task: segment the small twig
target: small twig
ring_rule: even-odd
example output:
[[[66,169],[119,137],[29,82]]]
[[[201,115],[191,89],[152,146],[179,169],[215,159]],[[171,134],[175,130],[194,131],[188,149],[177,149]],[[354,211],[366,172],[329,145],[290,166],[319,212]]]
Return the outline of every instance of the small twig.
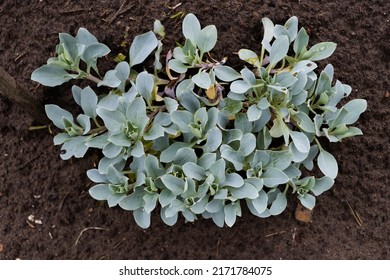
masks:
[[[59,211],[61,211],[65,201],[69,194],[70,193],[66,193],[59,206]]]
[[[83,233],[89,230],[104,230],[108,231],[109,229],[98,227],[89,227],[84,229],[80,232],[80,233],[74,245],[75,247],[78,244],[81,237]]]
[[[32,223],[27,220],[26,219],[26,223],[32,228],[36,228],[35,227]]]
[[[118,246],[119,248],[119,244],[120,246],[126,239],[126,237],[125,237],[117,243],[114,247],[115,250]]]
[[[292,234],[292,241],[294,244],[296,236],[296,232],[297,228],[295,227]]]
[[[218,238],[217,243],[216,252],[216,256],[215,254],[216,258],[219,254],[219,248],[220,242],[220,238]]]
[[[75,13],[76,14],[81,13],[86,11],[86,9],[84,8],[78,8],[80,9],[66,10],[60,11],[59,14],[64,14],[62,15],[71,14]]]
[[[14,60],[14,62],[16,62],[21,58],[27,54],[27,52],[23,52],[23,53],[18,55]]]
[[[174,6],[172,6],[172,7],[166,4],[166,7],[171,10],[173,10],[177,8],[183,4],[181,2],[179,3]]]
[[[348,202],[347,200],[346,202],[349,208],[352,215],[359,226],[361,227],[363,223],[358,213],[354,210],[353,209],[349,203]]]
[[[27,166],[32,162],[38,159],[39,157],[40,156],[36,156],[31,159],[25,162],[18,168],[19,170],[22,169]]]
[[[279,231],[281,232],[272,233],[264,236],[266,237],[270,237],[281,234],[285,233],[285,231]]]
[[[124,1],[120,7],[114,15],[109,18],[111,19],[108,19],[108,23],[111,24],[116,18],[125,13],[129,10],[133,8],[134,4],[129,6],[125,8],[124,9],[125,3],[126,5],[128,1],[126,1],[128,0]]]

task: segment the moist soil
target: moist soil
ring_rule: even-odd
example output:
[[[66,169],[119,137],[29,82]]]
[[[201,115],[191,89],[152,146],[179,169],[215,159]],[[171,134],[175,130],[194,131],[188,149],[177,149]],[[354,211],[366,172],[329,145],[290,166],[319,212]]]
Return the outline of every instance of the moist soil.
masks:
[[[200,219],[193,223],[185,223],[183,219],[171,228],[162,223],[157,213],[153,216],[151,227],[145,230],[136,226],[131,213],[96,201],[88,195],[91,184],[85,173],[97,162],[96,154],[90,152],[82,159],[60,160],[60,148],[53,145],[53,137],[47,129],[29,130],[35,123],[27,114],[4,98],[0,98],[0,259],[390,259],[390,230],[389,211],[390,207],[389,136],[390,91],[389,84],[389,22],[390,2],[377,0],[367,1],[308,1],[211,0],[185,1],[173,10],[169,9],[180,1],[49,1],[43,0],[13,1],[0,1],[0,65],[34,96],[44,104],[53,102],[70,110],[77,109],[71,98],[71,83],[54,88],[43,88],[30,80],[31,72],[43,64],[54,53],[59,31],[75,35],[79,27],[85,27],[113,51],[100,63],[103,72],[114,65],[113,58],[120,52],[127,54],[129,44],[134,36],[152,29],[154,19],[161,19],[167,30],[164,52],[175,46],[175,40],[182,40],[180,19],[169,17],[179,12],[196,14],[203,25],[216,24],[220,37],[212,55],[216,58],[229,57],[228,64],[232,66],[242,66],[234,53],[243,47],[259,51],[262,34],[261,18],[268,17],[275,23],[283,23],[293,15],[298,17],[300,26],[305,27],[310,36],[310,45],[323,41],[332,41],[339,44],[335,54],[325,62],[334,64],[336,78],[353,87],[351,98],[365,98],[368,102],[368,109],[356,124],[365,134],[326,146],[337,158],[340,172],[333,188],[319,197],[310,223],[298,222],[293,215],[298,201],[291,197],[288,207],[281,215],[265,219],[256,218],[245,209],[233,228],[219,228],[210,220]]]

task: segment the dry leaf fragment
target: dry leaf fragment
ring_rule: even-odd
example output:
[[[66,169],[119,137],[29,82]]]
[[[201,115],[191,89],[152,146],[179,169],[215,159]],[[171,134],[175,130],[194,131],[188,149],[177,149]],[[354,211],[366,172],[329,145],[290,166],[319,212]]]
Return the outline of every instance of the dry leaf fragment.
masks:
[[[301,222],[307,223],[311,222],[312,212],[312,210],[308,209],[305,207],[299,202],[295,210],[295,216],[296,220],[300,221]]]

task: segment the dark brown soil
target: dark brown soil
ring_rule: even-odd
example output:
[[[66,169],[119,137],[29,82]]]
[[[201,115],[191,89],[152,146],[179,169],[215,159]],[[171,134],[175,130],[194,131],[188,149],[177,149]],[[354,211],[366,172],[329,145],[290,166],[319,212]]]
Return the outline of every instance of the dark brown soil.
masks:
[[[266,16],[281,24],[294,14],[310,34],[311,44],[323,41],[333,41],[339,44],[335,54],[327,61],[335,66],[336,77],[353,88],[352,98],[366,98],[369,108],[356,125],[364,131],[364,136],[345,140],[329,147],[338,159],[340,170],[334,188],[320,196],[310,224],[303,224],[294,219],[295,200],[290,200],[289,207],[282,215],[266,219],[256,218],[246,210],[233,228],[218,228],[211,221],[202,219],[186,225],[182,219],[173,228],[164,225],[156,213],[149,229],[143,230],[136,225],[130,213],[117,208],[112,209],[92,199],[87,192],[90,184],[85,172],[95,162],[92,153],[80,160],[61,161],[58,148],[52,145],[52,137],[47,130],[28,131],[29,126],[34,125],[33,120],[16,106],[0,97],[0,249],[0,259],[271,259],[390,259],[390,226],[389,115],[390,111],[389,62],[389,22],[390,2],[385,0],[357,1],[316,0],[274,1],[201,0],[184,2],[175,12],[195,13],[203,25],[216,24],[220,38],[214,53],[215,57],[234,57],[233,53],[244,47],[258,51],[262,35],[261,18]],[[44,63],[54,50],[60,31],[75,34],[79,27],[85,27],[112,49],[106,67],[119,52],[127,53],[127,48],[120,47],[121,41],[131,42],[131,37],[151,29],[155,18],[163,19],[170,11],[161,1],[63,1],[30,0],[26,1],[0,1],[0,65],[34,95],[45,103],[56,103],[73,109],[69,84],[53,89],[39,87],[30,80],[31,72]],[[174,46],[175,40],[181,38],[180,21],[167,19],[163,21],[169,35],[166,42],[167,48]],[[362,225],[358,225],[347,204],[361,217]],[[43,224],[27,224],[30,214]],[[130,37],[123,39],[127,26]],[[172,7],[180,1],[167,1]],[[122,4],[127,11],[118,14]],[[239,61],[231,58],[230,65]]]

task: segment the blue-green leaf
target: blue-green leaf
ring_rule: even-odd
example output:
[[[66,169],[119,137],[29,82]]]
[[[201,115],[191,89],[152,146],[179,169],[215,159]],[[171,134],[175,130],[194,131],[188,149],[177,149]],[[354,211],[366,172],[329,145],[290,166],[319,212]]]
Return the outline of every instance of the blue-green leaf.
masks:
[[[131,155],[135,157],[140,157],[144,155],[145,154],[144,149],[144,148],[143,144],[141,140],[138,140],[134,145],[131,151]]]
[[[248,120],[251,121],[255,121],[259,119],[261,117],[262,111],[256,104],[254,104],[249,107],[247,112]]]
[[[89,193],[94,199],[99,200],[107,200],[107,197],[112,194],[112,193],[109,188],[108,184],[100,184],[93,186],[90,190],[89,188]]]
[[[221,153],[221,157],[227,160],[233,164],[236,171],[239,171],[243,169],[245,160],[245,157],[242,152],[233,150],[230,146],[227,146]],[[223,145],[221,146],[225,146],[227,145]]]
[[[240,141],[240,146],[239,151],[241,151],[245,157],[249,155],[253,152],[256,147],[256,137],[251,133],[247,133],[243,135]]]
[[[178,126],[181,131],[181,132],[186,133],[190,132],[190,129],[188,125],[192,122],[193,118],[193,116],[190,112],[186,111],[175,111],[171,113],[171,118],[172,122],[173,122],[178,125]]]
[[[221,81],[231,82],[242,77],[241,76],[237,71],[232,68],[228,66],[223,65],[219,65],[214,68],[214,72],[218,79],[223,80]]]
[[[164,170],[160,165],[158,160],[155,156],[151,155],[148,155],[145,160],[145,169],[147,176],[152,178],[155,179],[163,175],[164,175],[165,171]]]
[[[45,111],[48,117],[53,123],[56,126],[61,129],[64,129],[65,127],[63,121],[63,119],[64,117],[70,120],[73,120],[73,116],[67,111],[63,109],[56,105],[50,104],[46,105],[45,106]]]
[[[98,43],[98,41],[95,36],[90,33],[86,28],[80,27],[75,38],[78,44],[82,44],[86,46],[88,46],[95,43]]]
[[[204,53],[208,52],[213,49],[217,41],[217,30],[215,26],[216,25],[209,25],[204,28],[200,31],[196,37],[196,44],[202,53]]]
[[[344,118],[342,122],[342,123],[347,125],[355,123],[363,112],[367,109],[367,101],[363,99],[355,99],[350,101],[342,107],[348,111],[348,113]]]
[[[168,208],[169,207],[163,207],[160,212],[160,216],[164,223],[168,225],[168,226],[172,226],[176,223],[178,218],[178,214],[177,213],[172,216],[168,217],[167,218],[166,212]]]
[[[187,147],[188,145],[187,143],[179,142],[175,142],[162,152],[160,156],[160,161],[166,163],[171,162],[175,159],[176,155],[176,154],[180,148]]]
[[[207,142],[202,147],[204,153],[214,152],[218,149],[222,142],[222,133],[219,128],[215,127],[216,128],[211,129],[207,135]]]
[[[201,31],[201,26],[199,21],[195,15],[191,13],[190,13],[185,16],[182,25],[183,34],[187,39],[191,40],[194,45],[196,44],[196,39],[199,35]]]
[[[169,189],[174,195],[178,195],[182,193],[183,193],[185,184],[185,182],[181,179],[169,174],[166,174],[162,176],[161,179],[167,189]]]
[[[306,194],[303,196],[298,196],[298,198],[303,206],[311,210],[314,208],[316,201],[316,197],[310,194]]]
[[[214,199],[210,201],[205,207],[206,210],[211,213],[216,213],[222,210],[223,210],[224,206],[224,200]]]
[[[240,49],[238,53],[240,59],[246,61],[246,62],[259,68],[261,67],[259,58],[256,53],[251,50],[245,49]]]
[[[237,199],[242,199],[246,198],[251,199],[256,199],[258,196],[259,191],[258,191],[256,187],[246,182],[245,181],[244,185],[238,188],[230,188],[229,190],[232,196]]]
[[[154,123],[153,124],[151,128],[150,128],[146,134],[143,135],[144,139],[148,141],[157,139],[158,138],[164,136],[164,129],[161,125]]]
[[[117,71],[115,70],[111,70],[107,71],[102,81],[98,82],[98,87],[103,86],[105,86],[113,88],[120,86],[121,82],[121,81],[116,75]]]
[[[263,179],[264,185],[270,188],[282,184],[287,183],[289,180],[289,178],[284,172],[277,168],[269,168],[267,171],[262,174],[261,178]]]
[[[273,201],[271,206],[269,210],[272,216],[273,215],[278,215],[282,213],[285,209],[287,205],[287,200],[286,196],[282,193],[279,193],[274,201]]]
[[[97,71],[97,59],[106,55],[110,52],[110,50],[105,44],[99,43],[93,43],[85,48],[83,53],[82,55],[82,59],[86,62],[88,69],[91,67],[96,71]]]
[[[96,110],[98,99],[98,98],[95,92],[88,86],[82,90],[81,95],[81,106],[83,110],[86,115],[92,118],[96,118],[97,114],[96,115]]]
[[[263,39],[261,43],[264,48],[269,52],[271,51],[271,47],[270,43],[273,38],[274,32],[274,25],[272,21],[268,18],[263,18],[262,21],[264,32]]]
[[[226,177],[224,182],[222,182],[220,183],[224,186],[229,186],[235,188],[239,188],[243,186],[244,184],[244,179],[237,173],[230,173],[226,174]]]
[[[41,83],[42,85],[52,87],[60,85],[72,79],[77,77],[77,75],[72,75],[70,74],[65,70],[61,68],[49,65],[44,65],[32,72],[31,79],[34,81]]]
[[[301,132],[295,131],[290,131],[290,135],[295,146],[299,152],[304,153],[308,153],[310,150],[310,144],[309,140],[305,134]]]
[[[135,210],[134,210],[133,214],[135,221],[140,227],[145,229],[149,227],[151,222],[151,214],[146,212],[144,209],[137,209]]]
[[[101,174],[98,170],[99,169],[91,169],[87,171],[87,175],[90,180],[96,183],[107,183],[110,181],[108,181],[106,176]]]
[[[232,227],[234,224],[236,220],[236,216],[238,215],[240,211],[239,204],[237,203],[230,203],[232,204],[225,205],[224,210],[225,218],[225,222],[227,226]]]
[[[164,207],[170,204],[176,197],[169,189],[165,189],[163,190],[162,190],[159,196],[159,201],[162,207]]]
[[[178,59],[171,59],[168,64],[169,68],[176,72],[181,74],[186,72],[188,68],[183,62]]]
[[[146,194],[145,195],[143,198],[145,202],[144,209],[144,210],[146,213],[150,213],[155,209],[156,205],[159,195],[155,193],[153,194],[148,194],[150,193]]]
[[[89,116],[82,114],[80,114],[77,118],[78,123],[80,124],[83,129],[83,135],[87,134],[90,130],[91,127],[90,118]]]
[[[144,205],[143,196],[145,193],[146,192],[142,191],[137,190],[131,194],[120,201],[119,204],[120,207],[125,210],[132,211],[140,208]]]
[[[246,200],[248,207],[253,214],[255,215],[259,215],[264,212],[267,208],[268,202],[268,197],[265,191],[263,190],[262,190],[258,193],[258,197],[254,199],[246,199]]]
[[[334,182],[334,181],[332,178],[325,176],[319,179],[315,179],[315,184],[311,191],[314,195],[318,196],[322,194],[324,192],[328,190],[333,186]]]
[[[231,91],[235,93],[242,94],[248,91],[251,87],[251,85],[246,82],[242,80],[235,80],[230,86]]]
[[[192,81],[199,87],[205,89],[206,89],[210,88],[212,84],[209,74],[206,72],[200,72],[198,73],[192,77]]]
[[[331,178],[331,179],[335,179],[337,177],[338,169],[338,165],[336,160],[333,156],[333,155],[328,152],[324,150],[321,150],[317,160],[318,165],[323,174]]]
[[[145,71],[144,71],[139,74],[138,75],[136,79],[136,84],[137,90],[140,94],[147,102],[151,102],[152,98],[152,93],[154,86],[154,79],[152,75]]]
[[[142,63],[158,45],[158,41],[155,35],[152,31],[149,31],[149,32],[139,35],[134,38],[134,40],[131,45],[129,53],[130,63],[130,67],[133,67],[135,65]]]
[[[322,42],[313,46],[306,52],[305,52],[301,58],[301,60],[306,60],[317,61],[325,59],[332,55],[335,50],[337,45],[335,43],[331,42]]]
[[[269,58],[271,67],[273,67],[286,56],[289,48],[289,40],[287,36],[283,35],[276,38],[272,45]]]
[[[188,162],[182,166],[183,170],[185,175],[191,178],[199,181],[205,178],[205,171],[203,168],[192,162]]]
[[[295,53],[299,55],[307,46],[309,39],[309,37],[306,32],[304,28],[301,28],[298,33],[296,38],[294,42],[293,48]]]

